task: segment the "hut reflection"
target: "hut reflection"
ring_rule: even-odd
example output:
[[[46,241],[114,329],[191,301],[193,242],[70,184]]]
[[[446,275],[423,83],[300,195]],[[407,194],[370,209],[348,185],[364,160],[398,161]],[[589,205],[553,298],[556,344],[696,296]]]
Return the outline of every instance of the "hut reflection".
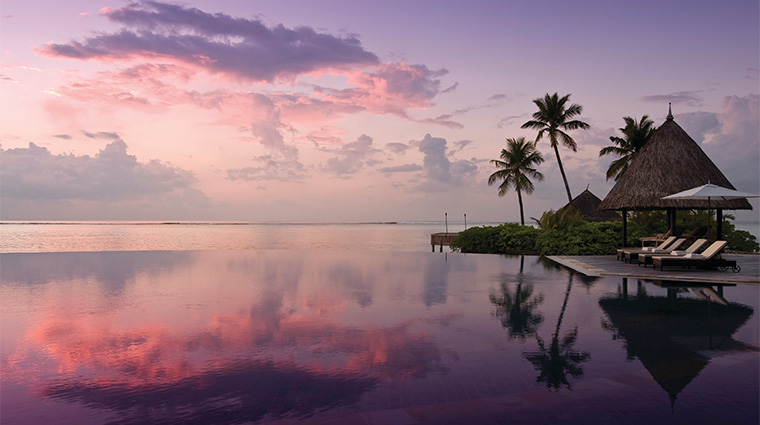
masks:
[[[748,345],[733,339],[732,335],[746,323],[753,313],[753,309],[741,304],[728,302],[722,297],[723,287],[736,285],[720,284],[715,285],[686,282],[654,282],[655,285],[667,289],[666,296],[652,296],[647,294],[639,280],[636,296],[628,297],[627,279],[623,278],[623,290],[614,297],[601,298],[599,303],[608,319],[602,321],[602,327],[612,333],[612,339],[622,340],[629,360],[639,359],[643,365],[658,384],[668,395],[673,409],[678,395],[709,363],[713,356],[735,351],[758,351],[758,347]],[[694,293],[698,298],[682,296],[686,293]]]

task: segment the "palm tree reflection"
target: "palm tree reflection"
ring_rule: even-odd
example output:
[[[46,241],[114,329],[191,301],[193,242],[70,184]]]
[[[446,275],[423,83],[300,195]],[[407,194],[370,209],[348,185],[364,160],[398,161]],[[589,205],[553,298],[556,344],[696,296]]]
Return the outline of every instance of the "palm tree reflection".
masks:
[[[577,342],[578,332],[577,326],[571,331],[566,332],[563,338],[559,336],[562,322],[573,281],[574,273],[570,273],[564,300],[550,345],[548,347],[540,337],[536,335],[539,351],[522,353],[524,357],[530,362],[539,373],[536,381],[546,383],[547,388],[558,390],[564,385],[567,389],[572,389],[567,377],[568,374],[575,379],[583,375],[581,364],[590,359],[590,353],[574,351],[573,346]]]
[[[516,278],[517,284],[513,292],[510,285],[511,275],[502,274],[499,291],[493,291],[489,296],[490,301],[496,308],[494,315],[500,318],[502,326],[507,329],[510,340],[517,338],[523,340],[536,333],[537,329],[543,322],[543,315],[536,309],[544,300],[543,294],[534,295],[534,288],[532,284],[525,282],[525,277],[523,273],[524,256],[521,256],[520,271]]]

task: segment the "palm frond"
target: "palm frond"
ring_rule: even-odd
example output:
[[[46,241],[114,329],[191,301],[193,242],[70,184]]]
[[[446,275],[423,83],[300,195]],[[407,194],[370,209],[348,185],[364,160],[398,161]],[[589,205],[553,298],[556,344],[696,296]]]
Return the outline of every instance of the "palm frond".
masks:
[[[602,148],[599,153],[599,157],[606,155],[615,154],[613,155],[622,156],[627,155],[630,151],[630,150],[615,146],[609,146]]]
[[[563,144],[567,147],[573,150],[573,152],[577,152],[577,144],[571,136],[564,132],[558,130],[558,134],[559,134]]]
[[[572,121],[564,122],[561,126],[562,128],[567,130],[586,129],[590,128],[590,125],[582,121],[578,120],[574,120]]]

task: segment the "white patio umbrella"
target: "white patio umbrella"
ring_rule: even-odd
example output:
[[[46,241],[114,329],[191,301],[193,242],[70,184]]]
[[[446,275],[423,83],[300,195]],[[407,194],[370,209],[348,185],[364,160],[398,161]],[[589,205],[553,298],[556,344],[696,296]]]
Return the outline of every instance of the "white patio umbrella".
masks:
[[[748,193],[742,192],[708,183],[704,185],[663,197],[660,199],[673,199],[706,200],[708,201],[708,234],[709,236],[710,224],[710,204],[711,200],[724,200],[760,197],[760,195],[755,195]]]

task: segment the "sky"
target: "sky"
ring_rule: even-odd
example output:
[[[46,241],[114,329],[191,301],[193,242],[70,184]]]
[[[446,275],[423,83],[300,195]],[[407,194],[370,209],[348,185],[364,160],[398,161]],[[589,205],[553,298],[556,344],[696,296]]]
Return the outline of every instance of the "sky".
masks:
[[[670,102],[676,122],[702,147],[738,190],[760,194],[760,6],[756,0],[611,2],[607,1],[395,1],[222,0],[185,2],[98,0],[45,1],[3,0],[0,11],[0,220],[196,220],[296,222],[440,221],[446,213],[451,221],[487,222],[519,221],[516,192],[497,197],[498,187],[486,184],[507,138],[535,139],[536,131],[519,128],[537,110],[532,101],[549,93],[570,94],[570,101],[584,107],[580,117],[591,129],[572,131],[578,151],[559,148],[573,197],[587,188],[603,200],[615,182],[604,178],[612,157],[597,156],[624,125],[623,117],[648,115],[658,126],[664,122]],[[566,205],[567,200],[554,153],[545,138],[537,143],[546,161],[538,168],[546,177],[524,201],[526,219]],[[754,211],[736,211],[738,220],[758,220],[758,200],[751,200]]]

